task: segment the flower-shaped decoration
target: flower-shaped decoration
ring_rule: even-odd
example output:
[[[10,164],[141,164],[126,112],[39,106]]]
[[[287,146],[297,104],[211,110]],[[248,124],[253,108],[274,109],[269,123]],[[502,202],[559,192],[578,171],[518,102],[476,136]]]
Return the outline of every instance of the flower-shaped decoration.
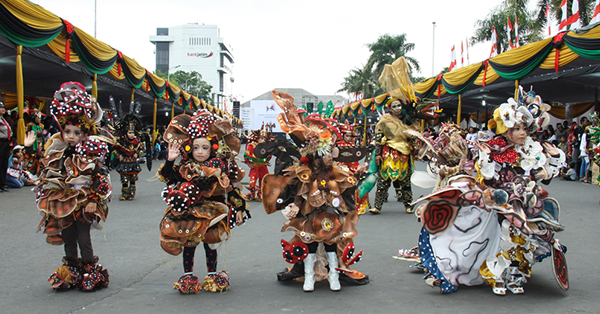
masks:
[[[526,171],[541,168],[546,164],[546,157],[543,152],[543,148],[539,142],[535,141],[529,137],[527,137],[524,143],[521,147],[517,147],[517,150],[522,158],[520,164],[521,168]]]

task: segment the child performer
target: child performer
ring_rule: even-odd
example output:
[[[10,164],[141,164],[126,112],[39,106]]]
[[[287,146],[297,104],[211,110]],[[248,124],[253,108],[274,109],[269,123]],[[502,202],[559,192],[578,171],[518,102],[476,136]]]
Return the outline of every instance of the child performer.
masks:
[[[213,292],[229,289],[229,277],[225,271],[217,272],[217,249],[223,241],[228,239],[232,228],[243,223],[250,217],[245,199],[238,187],[244,173],[235,163],[233,158],[239,153],[240,143],[229,120],[217,120],[209,111],[202,111],[191,117],[184,114],[174,117],[165,132],[164,139],[170,144],[166,163],[159,170],[159,177],[168,184],[163,193],[163,197],[169,206],[160,224],[161,246],[168,254],[175,255],[183,254],[184,275],[173,286],[183,294],[201,293],[201,289]],[[200,282],[197,276],[193,275],[194,257],[196,248],[200,243],[204,245],[208,275],[204,277],[204,283]],[[178,157],[181,157],[181,164],[173,164]]]
[[[73,288],[90,291],[107,287],[109,282],[108,273],[98,262],[98,257],[94,255],[90,234],[90,228],[93,224],[106,219],[112,188],[108,171],[103,165],[108,149],[106,143],[96,136],[98,124],[102,117],[103,112],[93,96],[86,93],[82,84],[74,82],[63,83],[55,95],[49,110],[56,119],[62,130],[50,139],[44,157],[41,162],[43,169],[40,176],[40,182],[36,188],[37,194],[37,207],[45,215],[37,230],[43,229],[49,244],[58,245],[64,244],[65,255],[62,265],[48,278],[54,288],[59,290]],[[33,142],[33,133],[29,135],[25,146],[31,146]],[[81,253],[81,259],[78,258],[78,246]]]

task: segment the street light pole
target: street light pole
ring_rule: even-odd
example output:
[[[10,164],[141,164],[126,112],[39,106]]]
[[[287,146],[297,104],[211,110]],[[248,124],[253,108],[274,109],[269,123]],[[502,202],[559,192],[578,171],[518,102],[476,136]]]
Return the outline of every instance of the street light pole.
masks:
[[[434,68],[435,50],[435,33],[436,21],[432,22],[433,28],[432,45],[432,72],[431,76],[433,77],[435,75],[434,72]]]
[[[180,67],[182,65],[178,65],[176,66],[175,66],[171,68],[168,69],[167,74],[168,75],[167,80],[168,82],[170,79],[170,70],[175,69]]]

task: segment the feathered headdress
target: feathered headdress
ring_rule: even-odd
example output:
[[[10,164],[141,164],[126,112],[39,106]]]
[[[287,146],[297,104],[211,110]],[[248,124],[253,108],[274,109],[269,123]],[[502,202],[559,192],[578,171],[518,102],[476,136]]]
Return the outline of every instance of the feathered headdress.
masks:
[[[509,98],[506,103],[501,104],[498,108],[494,110],[493,118],[488,123],[488,129],[496,129],[495,134],[503,134],[518,123],[522,123],[532,132],[547,126],[550,120],[548,112],[551,108],[548,104],[543,103],[541,97],[532,90],[526,93],[520,85],[518,93],[518,102],[513,98]]]

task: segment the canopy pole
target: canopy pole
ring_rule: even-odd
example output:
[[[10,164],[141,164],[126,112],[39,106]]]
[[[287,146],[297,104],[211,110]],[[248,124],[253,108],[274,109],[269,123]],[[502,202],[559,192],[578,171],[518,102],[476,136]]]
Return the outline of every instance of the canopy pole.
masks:
[[[458,97],[459,103],[458,101],[457,116],[457,124],[459,127],[460,128],[461,119],[461,115],[462,99],[461,94],[459,94]]]
[[[153,120],[153,124],[152,141],[152,145],[154,145],[157,136],[156,131],[157,110],[157,99],[158,98],[154,97],[154,105]]]
[[[519,84],[519,80],[517,80],[519,79],[515,80],[515,88],[514,99],[517,103],[518,102],[518,98]]]
[[[98,98],[97,87],[97,74],[94,74],[93,79],[92,90],[92,94],[96,99]]]
[[[365,114],[365,117],[363,129],[363,145],[361,146],[366,146],[367,144],[367,114]]]
[[[171,118],[172,120],[174,117],[174,107],[175,103],[173,101],[172,103]]]
[[[131,98],[131,102],[135,101],[134,100],[135,94],[135,88],[132,88]],[[156,102],[156,99],[155,100]]]
[[[22,45],[17,45],[16,70],[16,86],[18,110],[17,138],[17,142],[20,146],[24,144],[25,133],[26,129],[25,127],[23,115],[24,111],[24,86],[23,81],[22,58]]]

